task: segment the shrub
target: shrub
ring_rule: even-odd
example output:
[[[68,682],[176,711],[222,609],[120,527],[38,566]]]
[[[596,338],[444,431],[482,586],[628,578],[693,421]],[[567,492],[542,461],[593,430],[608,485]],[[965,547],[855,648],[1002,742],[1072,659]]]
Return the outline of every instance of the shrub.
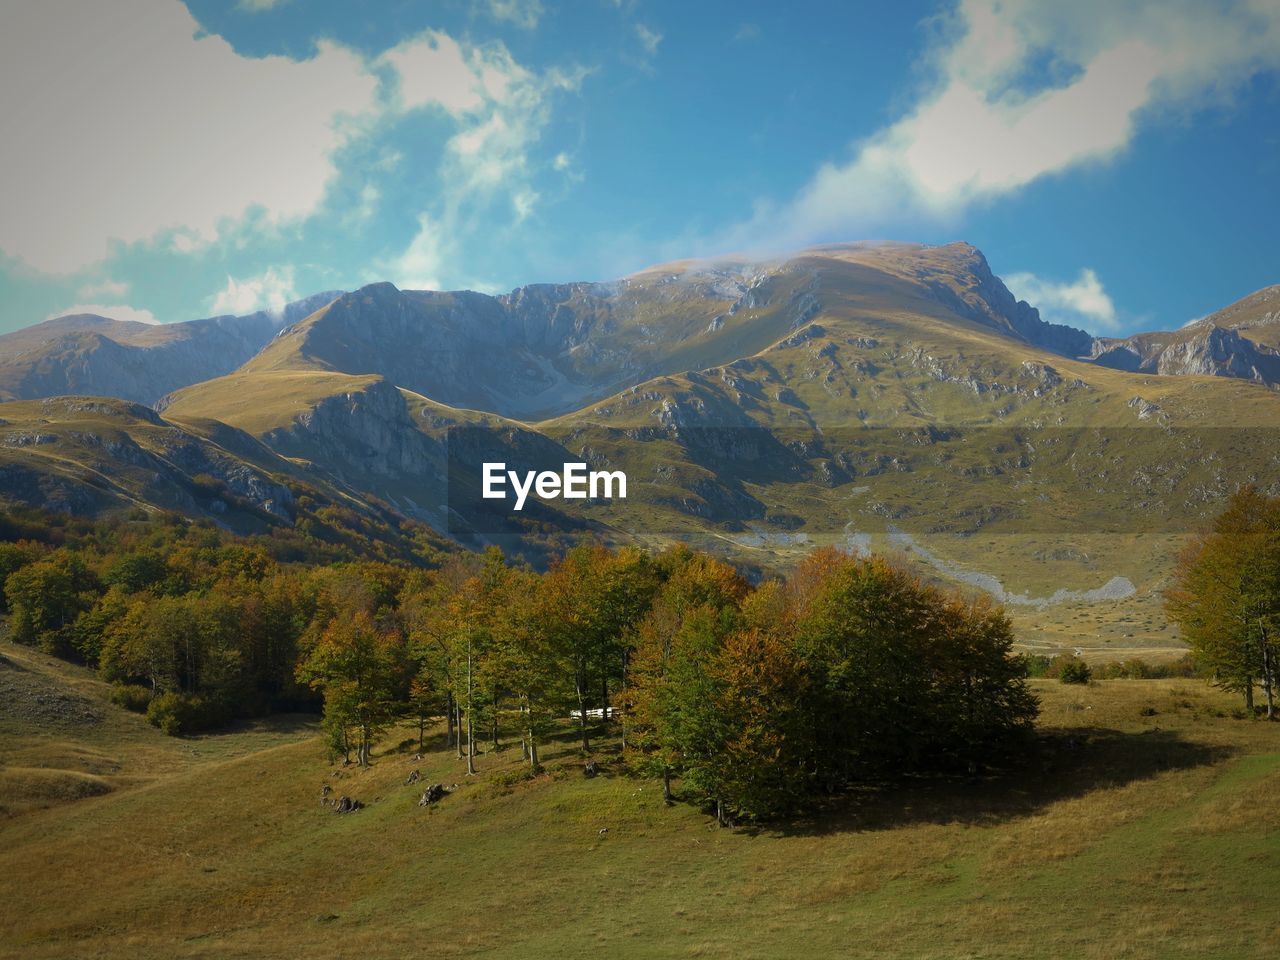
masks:
[[[1022,658],[1026,666],[1026,675],[1031,678],[1040,678],[1050,675],[1054,661],[1047,656],[1036,654],[1023,654]]]
[[[1060,664],[1057,672],[1060,681],[1065,684],[1086,684],[1090,681],[1092,674],[1089,665],[1079,658],[1071,657]]]
[[[158,695],[150,701],[146,713],[148,721],[168,735],[175,736],[199,732],[216,725],[218,712],[209,701],[197,695],[170,692]]]
[[[146,686],[138,684],[120,684],[115,687],[111,696],[112,702],[128,710],[138,713],[147,713],[154,696],[153,690]]]

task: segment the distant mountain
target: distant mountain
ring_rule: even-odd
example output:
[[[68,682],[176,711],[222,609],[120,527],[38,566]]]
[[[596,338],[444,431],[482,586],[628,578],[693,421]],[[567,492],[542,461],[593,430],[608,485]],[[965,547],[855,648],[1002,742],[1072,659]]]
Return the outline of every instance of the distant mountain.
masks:
[[[309,297],[286,306],[279,314],[264,312],[243,316],[225,316],[168,324],[150,325],[85,314],[60,317],[0,337],[0,399],[29,399],[72,394],[108,396],[151,405],[171,391],[230,372],[259,352],[281,328],[312,313],[339,294],[330,292]]]
[[[1083,330],[1043,321],[1034,307],[1012,296],[977,249],[963,242],[941,246],[856,243],[825,246],[770,260],[735,257],[660,265],[619,280],[601,283],[536,284],[497,297],[473,292],[403,291],[383,282],[349,293],[327,292],[290,304],[282,313],[219,317],[165,325],[146,325],[84,314],[59,318],[0,337],[0,399],[22,399],[71,394],[104,395],[158,406],[169,393],[228,374],[288,370],[375,375],[441,403],[530,421],[560,416],[658,376],[722,365],[756,353],[814,319],[872,324],[905,315],[963,330],[978,328],[1053,354],[1123,371],[1167,375],[1206,375],[1280,384],[1280,286],[1267,288],[1178,331],[1146,333],[1126,338],[1095,338]]]
[[[970,245],[843,244],[768,261],[733,258],[665,264],[610,283],[536,284],[497,297],[471,292],[402,291],[384,282],[342,296],[283,333],[240,371],[319,370],[378,375],[439,402],[528,420],[561,415],[656,376],[725,363],[756,353],[818,317],[871,322],[903,312],[964,328],[980,327],[1063,355],[1087,354],[1093,339],[1082,331],[1043,322],[1034,308],[1015,299],[991,271],[983,255]]]
[[[1098,338],[1086,357],[1094,362],[1121,370],[1174,376],[1192,374],[1247,379],[1271,385],[1280,384],[1280,285],[1274,285],[1258,291],[1212,314],[1187,325],[1177,331],[1144,333],[1121,339]]]

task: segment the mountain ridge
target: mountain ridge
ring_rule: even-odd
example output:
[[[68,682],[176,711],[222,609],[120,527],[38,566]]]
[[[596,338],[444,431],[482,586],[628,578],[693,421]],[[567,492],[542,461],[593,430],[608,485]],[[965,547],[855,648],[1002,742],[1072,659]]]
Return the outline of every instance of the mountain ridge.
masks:
[[[226,315],[168,324],[150,324],[117,320],[93,314],[76,314],[56,318],[0,336],[0,399],[35,399],[60,395],[102,395],[152,405],[172,390],[230,372],[259,352],[277,332],[331,300],[335,294],[329,291],[293,302],[277,313],[263,311],[241,316]]]
[[[977,248],[962,242],[940,245],[856,242],[821,246],[770,259],[736,256],[658,264],[613,281],[530,284],[496,296],[470,291],[410,291],[379,281],[349,292],[327,291],[290,304],[281,311],[152,325],[88,315],[62,316],[0,337],[0,399],[29,399],[68,394],[111,395],[157,406],[171,393],[239,370],[306,369],[382,375],[399,385],[450,406],[487,411],[532,422],[577,410],[651,378],[720,365],[757,353],[830,309],[849,318],[889,304],[925,317],[937,310],[951,323],[970,323],[1059,356],[1134,373],[1217,376],[1280,385],[1280,285],[1262,289],[1178,331],[1142,333],[1123,338],[1096,337],[1077,328],[1045,321],[1036,308],[1012,295]],[[860,285],[867,296],[850,295]]]

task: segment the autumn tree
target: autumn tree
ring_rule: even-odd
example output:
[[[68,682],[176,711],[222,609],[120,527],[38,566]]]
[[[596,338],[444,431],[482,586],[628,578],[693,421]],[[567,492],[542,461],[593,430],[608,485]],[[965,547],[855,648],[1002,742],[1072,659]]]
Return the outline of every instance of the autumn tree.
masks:
[[[1268,717],[1274,717],[1277,676],[1277,641],[1280,636],[1280,499],[1266,497],[1255,488],[1247,485],[1234,494],[1209,531],[1195,538],[1181,554],[1174,573],[1174,584],[1166,594],[1167,611],[1216,685],[1241,695],[1250,714],[1254,709],[1254,688],[1261,683],[1266,699]]]
[[[811,796],[812,731],[801,708],[809,696],[809,673],[785,635],[755,628],[734,631],[726,635],[707,666],[715,722],[709,731],[716,739],[708,753],[691,761],[685,776],[692,786],[700,787],[715,806],[718,821],[723,824],[740,817],[758,819],[780,816],[799,808]]]
[[[525,569],[507,569],[494,595],[492,631],[493,645],[489,670],[496,683],[508,691],[515,702],[525,759],[533,771],[540,769],[539,743],[554,730],[559,711],[557,689],[559,674],[556,656],[547,636],[539,627],[537,602],[540,579],[537,574]]]
[[[358,610],[353,613],[337,615],[329,624],[298,667],[298,679],[323,692],[326,720],[332,730],[344,736],[349,728],[356,730],[357,762],[363,766],[369,763],[373,741],[395,714],[394,702],[397,686],[405,675],[405,652],[402,638],[397,632],[379,627],[369,612]]]

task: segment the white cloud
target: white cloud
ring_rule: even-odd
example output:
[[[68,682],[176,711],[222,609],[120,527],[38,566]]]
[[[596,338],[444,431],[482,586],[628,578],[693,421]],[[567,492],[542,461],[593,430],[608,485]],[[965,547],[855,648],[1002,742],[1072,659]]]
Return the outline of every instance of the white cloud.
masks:
[[[535,29],[540,19],[544,12],[543,4],[539,0],[488,0],[488,12],[495,20],[508,22],[525,29]]]
[[[1091,332],[1116,330],[1119,325],[1115,305],[1093,269],[1084,268],[1073,282],[1058,282],[1046,280],[1027,272],[1012,274],[1003,278],[1006,285],[1017,298],[1025,300],[1040,311],[1042,318],[1049,321],[1083,327]]]
[[[444,260],[444,238],[438,225],[426,214],[421,214],[418,219],[418,230],[408,247],[388,265],[392,282],[402,289],[431,290],[441,289],[440,273]]]
[[[663,39],[663,34],[639,22],[634,28],[637,39],[648,57],[652,57],[656,55],[660,44]]]
[[[0,105],[0,249],[47,273],[69,273],[106,258],[112,241],[141,242],[169,229],[184,228],[187,245],[197,246],[215,239],[226,220],[259,208],[269,224],[302,217],[317,209],[335,172],[331,157],[376,107],[377,81],[356,53],[330,43],[321,43],[311,60],[241,57],[218,35],[204,33],[178,0],[130,0],[87,4],[74,0],[43,0],[0,6]]]
[[[476,196],[507,192],[521,217],[532,211],[528,200],[536,195],[529,183],[529,153],[549,118],[549,100],[554,93],[579,87],[584,73],[553,70],[537,75],[518,63],[502,43],[463,46],[444,35],[431,31],[390,49],[382,58],[397,73],[400,108],[406,110],[441,107],[461,125],[447,142],[441,183],[449,206],[455,208]]]
[[[82,314],[91,314],[121,321],[130,321],[148,324],[155,324],[159,322],[150,311],[120,304],[106,305],[98,303],[80,303],[50,314],[46,320],[64,316]]]
[[[430,31],[412,40],[400,44],[385,53],[381,59],[393,68],[398,80],[401,109],[410,110],[435,105],[456,116],[477,110],[485,103],[480,79],[459,44],[446,34]]]
[[[378,211],[379,204],[382,198],[382,192],[375,183],[369,182],[364,185],[360,192],[358,205],[349,210],[342,220],[348,226],[364,223],[372,219]]]
[[[288,303],[299,298],[295,287],[293,267],[271,267],[256,277],[241,281],[228,275],[226,286],[212,300],[211,311],[214,315],[233,314],[241,315],[263,310],[279,314]]]
[[[78,290],[77,297],[83,300],[104,299],[118,299],[124,297],[129,291],[130,287],[128,283],[107,279],[103,280],[87,283]]]
[[[289,2],[289,0],[239,0],[238,6],[242,9],[251,12],[261,12],[270,10]]]
[[[903,117],[856,145],[851,160],[824,164],[788,204],[760,203],[752,220],[727,232],[720,244],[747,247],[767,237],[778,246],[872,234],[884,227],[914,220],[950,221],[972,206],[1016,190],[1046,175],[1111,158],[1129,144],[1138,125],[1153,111],[1224,97],[1255,73],[1280,65],[1280,5],[1270,0],[1229,0],[1219,5],[1192,0],[1100,0],[1052,5],[1035,0],[961,0],[943,42],[932,55],[938,79]]]
[[[518,63],[503,44],[463,45],[433,31],[399,44],[381,58],[396,73],[400,108],[408,113],[420,109],[442,109],[459,124],[446,142],[440,172],[440,201],[420,213],[417,231],[406,249],[382,262],[395,283],[413,288],[438,288],[444,278],[462,279],[445,271],[464,236],[485,219],[475,214],[481,208],[505,209],[517,225],[534,214],[541,196],[533,184],[531,154],[550,118],[552,101],[557,94],[578,89],[587,73],[583,70],[550,69],[537,74]]]
[[[569,170],[572,164],[572,160],[568,153],[562,151],[556,154],[552,162],[553,169],[559,172],[564,172]]]

